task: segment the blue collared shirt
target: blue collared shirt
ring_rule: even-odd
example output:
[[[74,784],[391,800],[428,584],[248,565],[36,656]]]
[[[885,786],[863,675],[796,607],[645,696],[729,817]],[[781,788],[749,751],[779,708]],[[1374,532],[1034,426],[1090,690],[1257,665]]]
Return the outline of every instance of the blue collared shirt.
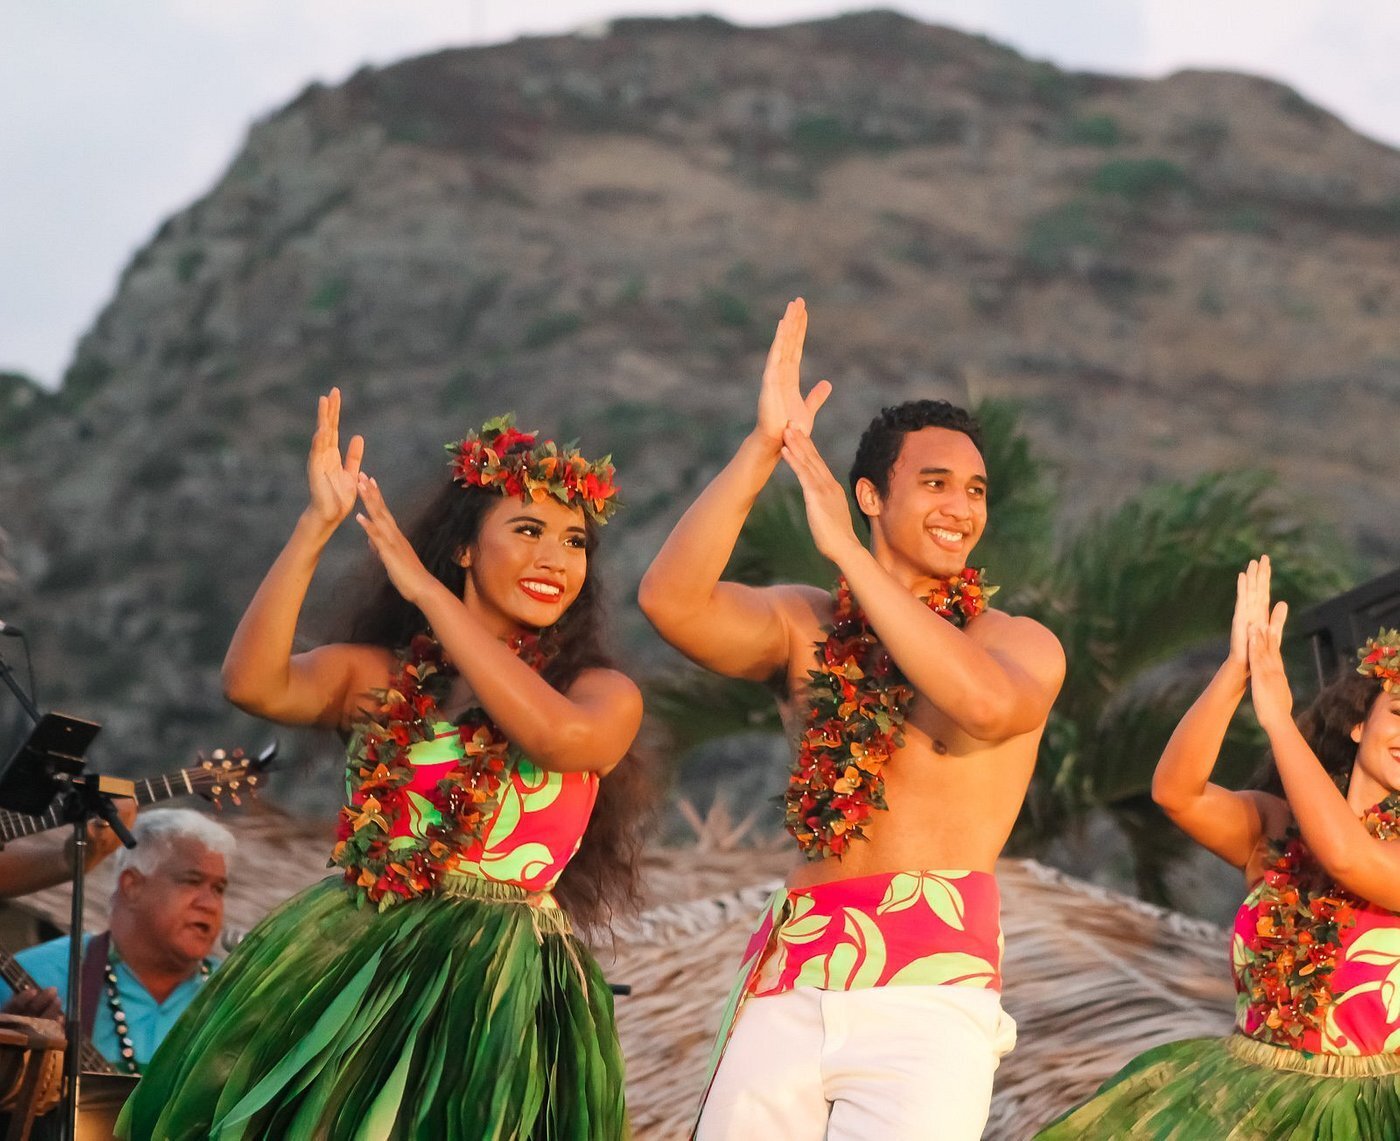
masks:
[[[118,996],[126,1018],[138,1065],[146,1066],[166,1034],[194,998],[204,980],[200,971],[178,985],[161,1004],[157,1002],[118,956],[113,956]],[[64,937],[32,947],[17,954],[15,959],[33,978],[40,988],[55,987],[62,1003],[66,998],[69,939]],[[122,1066],[119,1040],[104,986],[99,993],[92,1038],[96,1049],[116,1066]],[[12,995],[11,988],[0,980],[0,1005]],[[84,934],[84,951],[92,935]],[[212,967],[217,965],[215,960],[205,960]]]

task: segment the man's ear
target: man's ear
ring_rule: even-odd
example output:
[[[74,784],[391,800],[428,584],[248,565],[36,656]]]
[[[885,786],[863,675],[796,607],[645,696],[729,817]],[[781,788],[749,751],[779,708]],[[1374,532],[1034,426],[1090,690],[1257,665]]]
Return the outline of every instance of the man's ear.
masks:
[[[863,477],[857,480],[854,490],[856,502],[863,514],[869,517],[878,516],[881,512],[881,497],[875,485],[867,478]]]
[[[144,883],[145,877],[138,869],[129,867],[122,871],[117,881],[116,890],[117,894],[126,897],[130,897]]]

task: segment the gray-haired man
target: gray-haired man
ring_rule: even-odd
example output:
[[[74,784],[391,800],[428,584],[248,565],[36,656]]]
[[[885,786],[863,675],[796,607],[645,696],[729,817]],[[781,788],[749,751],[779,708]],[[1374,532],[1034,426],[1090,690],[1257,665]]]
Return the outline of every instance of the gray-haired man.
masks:
[[[140,814],[131,830],[139,843],[134,850],[120,849],[114,858],[117,874],[108,933],[84,937],[84,1007],[94,1009],[92,1040],[99,1051],[122,1072],[135,1072],[150,1059],[163,1037],[193,998],[214,965],[209,955],[223,925],[224,898],[235,841],[228,829],[196,811],[185,809],[154,809]],[[33,1014],[36,1000],[44,998],[55,1016],[61,1010],[59,994],[65,984],[69,940],[66,936],[22,952],[16,958],[41,987],[38,996],[27,992],[12,999],[6,1008]],[[0,999],[10,998],[6,987]]]

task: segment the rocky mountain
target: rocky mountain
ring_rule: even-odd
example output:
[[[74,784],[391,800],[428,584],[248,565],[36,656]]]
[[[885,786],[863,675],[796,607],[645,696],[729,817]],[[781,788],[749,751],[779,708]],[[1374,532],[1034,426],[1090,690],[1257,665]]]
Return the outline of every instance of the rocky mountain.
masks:
[[[621,623],[639,670],[663,655],[626,604],[629,589],[677,512],[747,428],[765,342],[785,300],[802,293],[812,309],[808,373],[837,385],[817,435],[837,465],[847,462],[859,427],[879,405],[918,395],[1017,400],[1037,447],[1060,464],[1066,510],[1082,515],[1155,478],[1257,464],[1279,473],[1282,493],[1337,531],[1344,557],[1376,570],[1400,557],[1400,487],[1388,479],[1400,393],[1400,153],[1365,138],[1288,88],[1258,77],[1190,71],[1152,82],[1062,71],[990,42],[881,11],[771,29],[738,28],[712,18],[617,21],[604,32],[441,52],[307,90],[254,126],[230,169],[204,197],[168,220],[132,261],[52,398],[19,377],[0,377],[0,516],[17,582],[0,582],[0,601],[35,632],[43,701],[106,721],[105,758],[123,770],[173,768],[193,746],[263,733],[226,710],[216,670],[235,620],[304,501],[303,458],[317,392],[341,385],[348,429],[368,435],[367,465],[398,504],[443,461],[442,444],[498,410],[617,458],[628,507],[606,537]],[[342,535],[327,558],[308,631],[340,601],[335,577],[363,554],[355,535]]]

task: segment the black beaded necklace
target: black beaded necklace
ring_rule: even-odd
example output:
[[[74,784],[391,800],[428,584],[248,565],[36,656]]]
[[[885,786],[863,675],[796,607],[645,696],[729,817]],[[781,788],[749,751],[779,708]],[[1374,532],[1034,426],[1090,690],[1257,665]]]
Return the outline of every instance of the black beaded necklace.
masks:
[[[140,1075],[140,1067],[136,1059],[135,1049],[125,1012],[119,995],[118,984],[112,954],[110,949],[104,967],[106,1000],[113,1019],[121,1057],[121,1063],[129,1074]],[[199,976],[201,984],[209,977],[211,970],[207,960],[202,960],[199,969]]]

